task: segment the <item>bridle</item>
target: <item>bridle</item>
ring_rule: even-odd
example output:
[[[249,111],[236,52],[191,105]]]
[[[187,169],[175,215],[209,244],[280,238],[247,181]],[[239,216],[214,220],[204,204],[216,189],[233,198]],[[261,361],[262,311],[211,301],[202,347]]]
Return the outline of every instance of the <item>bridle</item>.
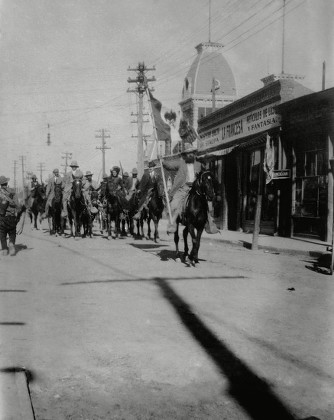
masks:
[[[203,179],[204,175],[208,175],[208,179],[211,179],[211,172],[207,170],[206,171],[200,172],[197,176],[195,183],[197,183],[199,188],[195,188],[195,193],[200,196],[203,196],[207,199],[205,200],[209,200],[209,198],[207,195],[206,191],[203,190]]]

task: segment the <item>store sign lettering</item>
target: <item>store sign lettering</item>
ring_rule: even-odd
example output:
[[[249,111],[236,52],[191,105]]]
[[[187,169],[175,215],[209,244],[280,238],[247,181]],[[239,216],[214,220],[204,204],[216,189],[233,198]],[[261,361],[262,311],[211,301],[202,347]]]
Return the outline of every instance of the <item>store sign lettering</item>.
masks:
[[[199,150],[204,150],[211,147],[225,144],[232,140],[235,140],[252,134],[256,134],[269,129],[273,127],[278,126],[280,122],[280,118],[278,114],[276,114],[274,107],[276,104],[267,106],[247,114],[239,118],[220,125],[213,129],[204,131],[200,133]]]

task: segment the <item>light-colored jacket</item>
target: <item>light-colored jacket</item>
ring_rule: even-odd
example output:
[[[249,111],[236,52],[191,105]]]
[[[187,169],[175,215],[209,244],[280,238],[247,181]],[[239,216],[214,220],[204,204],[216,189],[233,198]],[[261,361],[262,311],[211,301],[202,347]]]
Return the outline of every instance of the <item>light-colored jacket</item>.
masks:
[[[173,171],[177,170],[177,172],[174,179],[173,185],[169,193],[171,197],[173,197],[176,191],[180,189],[186,183],[187,179],[187,164],[182,158],[178,161],[171,162],[163,161],[163,167],[164,167],[169,170],[173,170]],[[200,162],[196,161],[194,163],[194,170],[195,174],[200,172],[201,170],[201,166]]]

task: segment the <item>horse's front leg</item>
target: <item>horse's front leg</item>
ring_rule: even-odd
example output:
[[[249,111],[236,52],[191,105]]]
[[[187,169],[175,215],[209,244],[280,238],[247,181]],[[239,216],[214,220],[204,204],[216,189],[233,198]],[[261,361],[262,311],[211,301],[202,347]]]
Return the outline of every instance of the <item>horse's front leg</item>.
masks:
[[[184,248],[184,260],[186,260],[188,256],[189,248],[188,249],[188,244],[187,240],[189,231],[188,228],[189,227],[185,227],[183,231]]]
[[[155,228],[154,239],[155,242],[158,243],[160,238],[159,239],[159,235],[158,228],[159,220],[157,217],[154,221]]]
[[[53,218],[48,217],[48,218],[49,234],[52,235],[53,231]]]
[[[192,240],[192,249],[189,255],[189,259],[192,265],[195,265],[195,263],[198,263],[198,257],[199,241],[201,236],[202,230],[197,230],[197,234],[193,225],[191,225],[189,226],[189,230]]]
[[[111,236],[111,217],[109,212],[107,213],[106,222],[107,238],[109,240]]]
[[[147,229],[148,227],[146,239],[151,239],[151,228],[150,223],[151,225],[151,220],[150,215],[147,220]]]
[[[177,221],[177,226],[176,230],[174,234],[174,240],[176,251],[176,260],[180,260],[181,258],[178,245],[179,243],[179,224]]]
[[[34,213],[34,229],[38,230],[37,223],[37,221],[38,213]]]

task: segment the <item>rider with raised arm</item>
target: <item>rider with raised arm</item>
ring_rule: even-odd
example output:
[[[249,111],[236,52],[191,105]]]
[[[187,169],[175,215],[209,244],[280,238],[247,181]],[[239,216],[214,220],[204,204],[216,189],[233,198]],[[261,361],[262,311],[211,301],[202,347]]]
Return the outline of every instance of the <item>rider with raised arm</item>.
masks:
[[[169,162],[163,161],[162,163],[164,168],[171,170],[177,170],[173,185],[169,192],[171,213],[171,220],[168,224],[167,229],[167,233],[175,233],[177,229],[176,221],[178,216],[181,216],[186,200],[197,174],[202,171],[201,163],[196,160],[197,149],[192,146],[188,143],[185,143],[184,151],[181,154],[181,158],[179,161]],[[208,211],[208,222],[205,227],[206,233],[217,233],[218,230],[211,216]]]

